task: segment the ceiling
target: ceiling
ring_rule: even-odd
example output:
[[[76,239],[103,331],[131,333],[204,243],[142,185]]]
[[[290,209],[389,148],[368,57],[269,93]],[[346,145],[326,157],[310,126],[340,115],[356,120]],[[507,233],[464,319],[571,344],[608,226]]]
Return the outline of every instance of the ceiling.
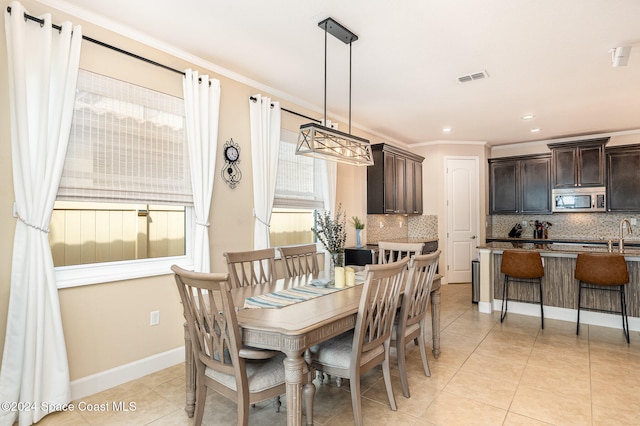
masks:
[[[183,57],[197,58],[251,80],[261,93],[268,93],[276,100],[291,102],[312,109],[316,118],[322,118],[324,101],[324,31],[316,24],[330,16],[360,37],[352,46],[352,134],[363,129],[390,141],[409,145],[435,141],[477,141],[498,145],[640,129],[640,0],[494,0],[487,2],[472,0],[305,0],[170,1],[166,0],[40,0],[43,3]],[[327,119],[347,122],[349,114],[349,46],[328,35],[327,43]],[[633,46],[627,67],[613,67],[609,49],[624,45]],[[486,71],[489,77],[460,84],[458,76]],[[520,117],[532,113],[536,117],[527,121]]]

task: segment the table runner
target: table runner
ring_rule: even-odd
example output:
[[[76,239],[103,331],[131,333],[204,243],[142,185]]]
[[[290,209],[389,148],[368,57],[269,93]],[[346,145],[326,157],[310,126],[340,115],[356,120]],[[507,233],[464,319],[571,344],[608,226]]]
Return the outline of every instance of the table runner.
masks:
[[[278,308],[307,300],[341,290],[343,288],[327,287],[321,287],[310,285],[295,287],[262,295],[249,297],[245,299],[244,308]]]

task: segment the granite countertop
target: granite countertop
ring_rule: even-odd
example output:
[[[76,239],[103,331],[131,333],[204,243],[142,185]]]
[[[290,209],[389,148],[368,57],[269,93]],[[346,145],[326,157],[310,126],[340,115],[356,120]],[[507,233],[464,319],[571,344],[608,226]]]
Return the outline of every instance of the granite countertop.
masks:
[[[552,240],[536,239],[519,239],[515,238],[493,239],[488,238],[487,243],[483,246],[479,246],[480,249],[485,248],[499,250],[515,249],[534,250],[549,254],[558,254],[562,253],[575,255],[581,252],[597,252],[604,253],[608,252],[607,241],[599,240],[584,240],[556,239]],[[636,257],[640,256],[640,244],[636,241],[625,241],[625,248],[624,255]],[[617,240],[614,244],[612,253],[618,253]]]
[[[435,242],[439,241],[437,237],[426,237],[424,238],[405,238],[387,239],[379,240],[382,241],[394,242],[405,243],[418,243]],[[378,242],[367,243],[368,246],[373,246],[377,247],[378,246]]]

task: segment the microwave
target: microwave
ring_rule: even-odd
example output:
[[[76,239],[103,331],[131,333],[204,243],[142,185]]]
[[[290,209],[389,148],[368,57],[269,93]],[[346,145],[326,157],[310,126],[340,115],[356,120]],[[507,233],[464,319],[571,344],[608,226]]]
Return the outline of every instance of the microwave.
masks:
[[[578,188],[561,188],[552,190],[552,212],[605,212],[605,199],[606,192],[605,187],[582,187]]]

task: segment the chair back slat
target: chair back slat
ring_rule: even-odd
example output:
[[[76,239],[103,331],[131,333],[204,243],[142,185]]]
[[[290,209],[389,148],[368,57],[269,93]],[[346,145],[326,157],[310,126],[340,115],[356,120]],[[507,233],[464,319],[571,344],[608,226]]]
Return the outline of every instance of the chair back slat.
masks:
[[[379,251],[378,258],[378,264],[382,264],[395,262],[405,257],[410,257],[422,253],[424,243],[404,243],[396,242],[380,241],[378,244]]]
[[[279,247],[284,268],[285,277],[288,278],[297,277],[311,274],[316,276],[319,272],[319,266],[317,258],[317,248],[315,244],[309,244],[305,245],[300,245]]]
[[[203,368],[208,367],[214,370],[233,375],[236,373],[236,368],[242,368],[244,361],[238,357],[240,337],[235,311],[228,284],[229,275],[225,273],[199,273],[185,270],[175,265],[171,268],[175,275],[175,279],[183,305],[184,313],[192,343],[193,349],[197,362],[197,368]]]
[[[409,265],[409,273],[403,295],[399,318],[398,329],[404,331],[408,327],[421,321],[425,318],[427,312],[430,294],[441,251],[437,250],[436,252],[424,255],[416,255]]]
[[[389,343],[399,297],[399,293],[407,266],[410,258],[406,257],[400,261],[379,265],[367,265],[365,269],[365,281],[361,298],[356,322],[352,357],[354,361],[360,359],[364,353]]]
[[[249,286],[270,282],[276,279],[275,272],[275,248],[266,249],[242,252],[225,252],[224,255],[226,259],[231,283],[234,288]]]

